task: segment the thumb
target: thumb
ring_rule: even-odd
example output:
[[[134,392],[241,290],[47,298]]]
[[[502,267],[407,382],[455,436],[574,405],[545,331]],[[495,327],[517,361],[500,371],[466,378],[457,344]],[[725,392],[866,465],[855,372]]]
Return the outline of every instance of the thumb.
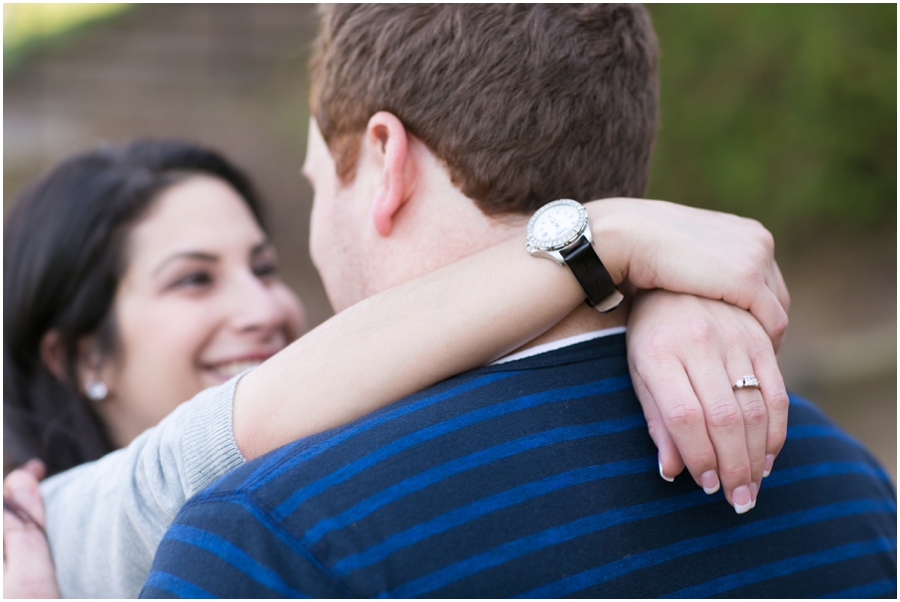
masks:
[[[38,481],[34,473],[24,468],[20,468],[11,472],[4,480],[3,488],[5,498],[10,498],[15,505],[33,519],[36,524],[43,528],[44,522],[44,507],[42,498],[40,493]]]
[[[46,468],[44,463],[39,458],[32,458],[25,463],[21,468],[33,476],[36,481],[40,481],[44,479],[46,475]]]

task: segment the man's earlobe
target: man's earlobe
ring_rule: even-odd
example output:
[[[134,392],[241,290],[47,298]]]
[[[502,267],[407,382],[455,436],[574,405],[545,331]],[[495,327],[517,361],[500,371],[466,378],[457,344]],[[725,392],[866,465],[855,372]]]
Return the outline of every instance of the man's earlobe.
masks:
[[[372,218],[376,231],[382,236],[390,236],[398,212],[410,196],[414,185],[415,172],[410,163],[407,132],[401,121],[391,113],[381,111],[373,115],[367,126],[365,145],[370,145],[369,149],[382,163],[382,171],[372,204]]]
[[[380,235],[385,237],[390,235],[393,227],[393,217],[400,205],[396,202],[396,198],[388,193],[383,187],[379,187],[373,200],[372,209],[372,216],[374,225],[376,230]]]

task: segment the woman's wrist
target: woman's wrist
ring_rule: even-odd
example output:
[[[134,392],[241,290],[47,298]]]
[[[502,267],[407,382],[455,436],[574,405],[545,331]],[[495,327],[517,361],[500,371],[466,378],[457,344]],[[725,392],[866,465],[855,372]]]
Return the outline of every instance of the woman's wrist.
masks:
[[[770,233],[756,221],[727,214],[688,207],[663,201],[622,198],[613,198],[586,203],[598,254],[617,284],[627,282],[639,289],[661,289],[724,301],[750,311],[762,325],[777,349],[787,327],[787,311],[790,301],[786,286],[774,258],[774,241]]]
[[[594,241],[594,246],[597,253],[616,285],[620,287],[628,278],[630,263],[632,254],[633,242],[630,231],[631,227],[626,203],[636,202],[634,199],[611,198],[592,202],[585,204],[589,217],[589,222]]]

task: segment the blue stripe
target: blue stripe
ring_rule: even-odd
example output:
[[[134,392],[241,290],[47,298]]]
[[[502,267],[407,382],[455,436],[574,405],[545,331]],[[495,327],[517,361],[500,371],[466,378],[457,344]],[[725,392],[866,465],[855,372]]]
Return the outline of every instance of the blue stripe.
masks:
[[[832,599],[863,598],[873,598],[879,596],[894,594],[892,597],[896,598],[897,587],[897,583],[896,579],[884,579],[875,582],[831,593],[821,597]]]
[[[312,545],[331,530],[343,528],[376,510],[405,496],[457,474],[530,450],[567,441],[616,433],[646,427],[646,421],[641,413],[620,419],[558,428],[529,435],[484,449],[431,468],[386,488],[335,516],[321,520],[308,530],[303,541],[308,545]]]
[[[447,566],[401,586],[384,595],[390,597],[412,597],[422,595],[490,567],[499,565],[537,550],[616,525],[657,516],[710,502],[716,498],[698,490],[689,494],[606,512],[584,518],[512,541],[477,555]],[[850,462],[828,462],[817,465],[804,466],[773,472],[767,480],[767,487],[783,485],[797,481],[852,472],[871,474],[871,469],[866,464]]]
[[[204,589],[174,575],[163,571],[151,571],[143,588],[153,587],[167,592],[178,598],[195,599],[201,598],[206,599],[217,598]]]
[[[877,499],[841,502],[761,520],[647,551],[603,565],[540,587],[519,596],[531,598],[562,597],[622,576],[633,571],[656,565],[684,556],[701,552],[747,539],[805,525],[846,516],[875,512],[896,513],[896,505],[889,501]],[[686,595],[686,597],[700,597],[710,594]],[[678,593],[667,597],[685,597]]]
[[[379,597],[398,597],[405,598],[421,596],[481,571],[504,563],[541,549],[617,525],[668,513],[699,505],[711,501],[701,490],[693,493],[594,515],[523,537],[477,555],[469,557],[407,583]]]
[[[882,479],[888,484],[892,483],[889,476],[882,470],[863,462],[847,461],[831,461],[814,464],[804,465],[773,471],[770,476],[765,479],[766,490],[772,487],[815,478],[848,474],[859,474]]]
[[[302,592],[291,587],[275,572],[261,564],[238,547],[224,539],[214,534],[204,530],[176,523],[170,526],[163,539],[180,541],[207,551],[217,556],[264,587],[276,591],[285,596],[304,598],[308,596]]]
[[[789,425],[788,432],[789,430],[788,438],[798,439],[802,438],[823,436],[824,437],[831,437],[835,436],[851,443],[857,447],[867,451],[864,445],[859,441],[845,432],[842,431],[833,425],[826,424],[822,425],[812,424],[801,424],[797,425]],[[789,398],[791,406],[796,406],[811,410],[818,413],[822,412],[821,408],[808,400],[791,394],[789,394]],[[794,432],[794,436],[789,435],[792,430]]]
[[[657,466],[656,454],[643,458],[587,467],[573,470],[510,489],[445,513],[428,521],[396,534],[363,552],[345,557],[334,565],[333,571],[340,576],[345,576],[354,571],[380,561],[399,550],[483,516],[561,489],[592,481],[655,470]]]
[[[861,444],[857,440],[845,433],[835,426],[825,425],[799,425],[788,428],[787,439],[792,440],[819,437],[837,438],[848,442],[860,448]]]
[[[896,541],[881,537],[868,541],[849,544],[772,563],[721,578],[702,584],[680,590],[664,597],[681,598],[692,598],[707,597],[743,586],[805,570],[866,555],[894,550],[898,547]]]
[[[547,391],[514,399],[501,403],[478,409],[417,431],[392,441],[384,446],[296,491],[274,509],[273,514],[276,520],[281,520],[296,509],[304,501],[319,494],[393,455],[427,441],[481,421],[517,411],[549,403],[562,402],[583,397],[603,394],[632,387],[630,376],[620,376],[586,384]]]
[[[790,404],[798,406],[816,410],[821,411],[815,404],[808,400],[799,396],[793,394],[789,394],[789,398]]]
[[[490,384],[518,373],[514,371],[488,374],[465,382],[457,386],[369,418],[362,422],[343,430],[299,453],[282,466],[275,467],[282,459],[284,455],[289,453],[298,445],[302,445],[307,439],[300,439],[296,443],[287,445],[274,452],[245,479],[241,487],[259,487],[294,466],[310,459],[332,447],[345,441],[374,427],[448,399]]]
[[[316,569],[324,573],[329,573],[328,569],[290,532],[280,523],[273,522],[271,516],[259,507],[255,502],[243,494],[237,493],[216,500],[230,503],[239,506],[252,515],[258,524],[264,526],[270,534],[279,540],[296,554],[306,560]],[[188,505],[192,503],[193,499],[188,502]]]

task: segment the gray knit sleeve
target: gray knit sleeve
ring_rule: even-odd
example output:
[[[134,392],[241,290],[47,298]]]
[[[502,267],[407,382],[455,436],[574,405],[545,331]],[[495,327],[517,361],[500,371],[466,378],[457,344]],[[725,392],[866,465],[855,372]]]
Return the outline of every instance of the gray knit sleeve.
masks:
[[[149,572],[156,549],[167,528],[185,501],[208,484],[245,461],[234,440],[232,426],[232,404],[236,386],[243,373],[220,386],[207,389],[180,406],[157,426],[143,433],[127,447],[48,479],[40,485],[46,509],[46,527],[62,597],[87,598],[136,598]]]

